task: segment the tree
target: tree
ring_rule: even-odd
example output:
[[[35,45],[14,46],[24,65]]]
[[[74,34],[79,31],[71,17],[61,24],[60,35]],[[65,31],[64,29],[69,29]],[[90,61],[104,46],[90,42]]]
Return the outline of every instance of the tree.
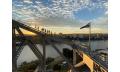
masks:
[[[18,69],[18,71],[25,72],[30,72],[35,70],[39,63],[39,60],[37,60],[33,61],[29,62],[31,63],[23,62]]]

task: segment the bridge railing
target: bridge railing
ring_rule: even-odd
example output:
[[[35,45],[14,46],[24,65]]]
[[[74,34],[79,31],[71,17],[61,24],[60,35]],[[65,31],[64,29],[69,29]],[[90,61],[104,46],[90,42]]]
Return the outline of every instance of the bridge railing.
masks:
[[[97,63],[101,66],[106,69],[108,68],[107,62],[102,60],[101,59],[100,57],[91,51],[88,50],[88,48],[83,48],[82,46],[78,45],[77,45],[73,43],[72,47],[77,49],[78,50],[82,51],[95,61]],[[71,40],[61,39],[62,40],[57,39],[56,41],[64,42],[63,41],[63,40],[65,41],[69,41]]]
[[[85,48],[77,47],[78,49],[82,51],[90,57],[93,59],[91,60],[93,60],[102,67],[106,69],[108,68],[108,66],[106,62],[106,61],[101,60],[101,58],[99,56],[92,52],[89,53],[89,50]]]

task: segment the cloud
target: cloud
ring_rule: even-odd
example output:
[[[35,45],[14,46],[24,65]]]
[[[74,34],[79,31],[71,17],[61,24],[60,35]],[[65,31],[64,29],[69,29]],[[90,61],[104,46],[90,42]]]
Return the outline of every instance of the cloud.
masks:
[[[30,23],[34,22],[36,24],[47,27],[53,26],[54,27],[68,27],[72,29],[74,26],[74,28],[79,27],[80,27],[86,24],[90,21],[92,22],[92,27],[95,28],[103,30],[101,29],[107,29],[107,24],[108,24],[107,20],[108,22],[107,16],[108,12],[107,14],[108,3],[107,0],[48,0],[52,2],[48,5],[46,5],[42,2],[44,1],[39,0],[38,2],[38,0],[33,2],[33,0],[23,0],[23,2],[21,2],[13,1],[13,10],[12,8],[13,14],[12,12],[13,16],[13,19],[19,20],[26,23]],[[106,15],[92,20],[86,20],[78,19],[80,20],[75,20],[75,17],[74,12],[76,12],[83,9],[86,8],[89,10],[94,10],[96,8],[102,8],[106,10],[105,14]],[[78,31],[79,33],[79,30],[76,30],[76,32]]]
[[[82,29],[79,28],[81,27],[43,27],[53,32],[54,34],[54,32],[57,33],[61,33],[61,32],[65,34],[69,34],[78,33],[78,34],[83,33],[89,33],[89,29],[88,28]],[[98,28],[92,28],[91,31],[93,33],[107,33],[107,30],[106,29]]]
[[[22,9],[27,10],[23,13],[22,11],[22,16],[26,15],[25,12],[31,11],[31,13],[32,14],[27,14],[29,18],[29,15],[30,15],[32,19],[33,19],[32,17],[37,18],[41,18],[55,16],[53,17],[59,16],[63,16],[65,18],[73,18],[74,20],[75,15],[74,17],[74,12],[75,12],[84,8],[87,8],[92,10],[92,9],[100,7],[99,8],[103,7],[101,8],[107,8],[107,2],[103,0],[102,1],[98,0],[96,1],[98,2],[95,2],[91,0],[50,0],[51,2],[51,4],[50,5],[46,5],[41,1],[35,1],[35,5],[34,2],[31,0],[23,0],[23,2],[16,2],[14,3],[13,1],[13,6],[14,6],[17,8],[15,9],[21,12]],[[22,6],[23,4],[23,7],[19,8],[18,7],[18,6]],[[27,3],[29,4],[24,4]]]
[[[94,19],[93,18],[92,23],[97,26],[105,26],[106,25],[107,27],[108,23],[108,17],[106,16],[102,16],[104,17],[100,17],[96,19]]]
[[[107,12],[106,10],[105,15],[108,15],[108,11]]]
[[[32,0],[23,0],[24,3],[32,3]]]
[[[89,22],[91,22],[92,26],[92,28],[105,28],[103,29],[107,28],[108,24],[108,18],[105,16],[106,17],[102,16],[104,17],[100,17],[96,19],[91,20],[87,21],[89,20],[78,20],[80,21],[69,18],[67,18],[67,19],[63,17],[57,17],[43,18],[39,20],[40,19],[36,20],[29,20],[27,21],[35,22],[37,22],[35,23],[41,26],[48,27],[81,27],[85,25]]]

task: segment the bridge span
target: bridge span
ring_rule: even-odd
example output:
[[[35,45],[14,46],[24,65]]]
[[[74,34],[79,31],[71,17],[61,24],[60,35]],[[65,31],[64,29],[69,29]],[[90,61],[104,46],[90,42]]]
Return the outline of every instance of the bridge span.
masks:
[[[13,28],[12,26],[13,41],[12,45],[13,44],[12,52],[13,57],[12,61],[13,65],[13,72],[17,72],[17,67],[16,62],[19,56],[23,49],[25,44],[27,44],[29,47],[33,52],[39,60],[41,62],[37,68],[38,68],[38,72],[47,72],[46,67],[46,44],[50,44],[56,51],[61,57],[62,58],[67,62],[70,67],[71,68],[67,71],[70,72],[79,72],[79,69],[78,68],[84,65],[87,65],[90,70],[90,72],[106,72],[108,71],[108,67],[107,62],[102,60],[97,54],[93,52],[88,50],[88,46],[83,45],[79,44],[76,44],[75,42],[64,38],[60,35],[52,34],[49,32],[45,30],[43,31],[38,30],[22,23],[18,21],[12,20]],[[73,52],[73,62],[72,62],[61,53],[55,44],[56,43],[64,43],[70,45],[73,49],[72,48]],[[32,39],[24,35],[24,34],[21,30],[21,28],[34,33],[39,37],[39,44],[41,44],[43,48],[43,53],[41,53],[38,49],[38,47],[34,43]],[[76,57],[78,54],[81,59],[82,57],[82,61],[78,61],[77,63],[77,57]],[[16,46],[16,40],[19,40],[20,43],[17,48]],[[17,31],[19,33],[20,37],[18,38],[16,35],[15,31]]]

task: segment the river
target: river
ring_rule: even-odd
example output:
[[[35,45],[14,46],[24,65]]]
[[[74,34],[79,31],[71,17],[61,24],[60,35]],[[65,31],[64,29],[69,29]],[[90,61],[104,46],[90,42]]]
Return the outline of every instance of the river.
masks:
[[[26,45],[20,55],[17,61],[17,65],[19,65],[23,62],[25,61],[28,62],[32,61],[37,59],[37,58],[27,45]],[[108,47],[108,40],[101,40],[97,41],[91,41],[91,48],[92,50],[99,49],[107,49]],[[54,49],[51,45],[47,45],[46,48],[46,56],[49,57],[54,57],[54,58],[60,55],[54,50]],[[63,48],[67,48],[72,49],[69,45],[63,44],[56,44],[56,45],[62,53]],[[38,44],[37,45],[37,46],[41,52],[42,54],[42,46]],[[80,42],[83,43],[89,43],[87,42]]]

